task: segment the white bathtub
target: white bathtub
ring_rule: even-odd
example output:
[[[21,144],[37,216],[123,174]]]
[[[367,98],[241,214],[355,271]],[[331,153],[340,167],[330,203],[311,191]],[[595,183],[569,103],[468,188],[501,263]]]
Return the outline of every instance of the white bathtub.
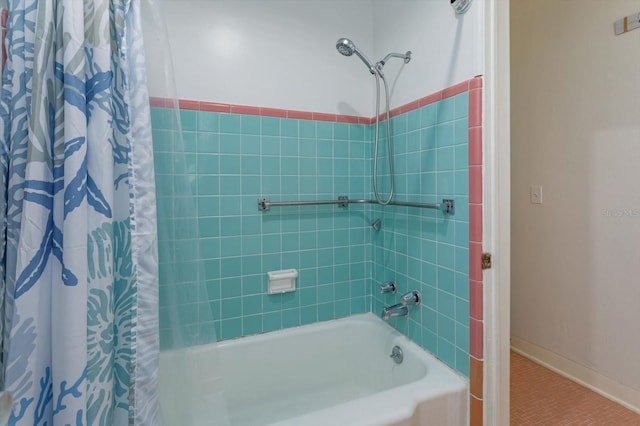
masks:
[[[373,314],[365,314],[270,333],[195,347],[180,351],[166,351],[161,354],[161,405],[166,425],[298,426],[403,425],[463,426],[468,424],[467,418],[468,382]],[[397,365],[389,356],[395,344],[404,351],[404,361]],[[182,393],[177,399],[176,390]]]

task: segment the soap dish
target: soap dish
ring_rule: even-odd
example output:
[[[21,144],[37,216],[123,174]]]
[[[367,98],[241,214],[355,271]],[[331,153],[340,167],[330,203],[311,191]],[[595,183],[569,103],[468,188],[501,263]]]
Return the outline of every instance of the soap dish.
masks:
[[[289,270],[272,271],[268,272],[268,294],[278,294],[282,293],[291,292],[295,290],[296,284],[296,280],[298,276],[298,271],[294,269],[287,269]]]

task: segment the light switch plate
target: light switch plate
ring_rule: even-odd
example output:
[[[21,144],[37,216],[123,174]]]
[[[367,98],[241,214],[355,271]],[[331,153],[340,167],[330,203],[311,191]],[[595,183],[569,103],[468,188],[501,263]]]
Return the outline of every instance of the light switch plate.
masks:
[[[542,186],[538,185],[534,185],[530,187],[530,203],[533,204],[541,204],[543,203],[543,199]]]

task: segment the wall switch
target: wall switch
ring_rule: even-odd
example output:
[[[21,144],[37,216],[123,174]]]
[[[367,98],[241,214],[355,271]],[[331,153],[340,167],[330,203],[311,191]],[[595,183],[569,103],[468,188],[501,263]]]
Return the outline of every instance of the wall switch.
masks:
[[[533,204],[542,204],[543,202],[542,186],[538,185],[535,185],[530,187],[530,203]]]

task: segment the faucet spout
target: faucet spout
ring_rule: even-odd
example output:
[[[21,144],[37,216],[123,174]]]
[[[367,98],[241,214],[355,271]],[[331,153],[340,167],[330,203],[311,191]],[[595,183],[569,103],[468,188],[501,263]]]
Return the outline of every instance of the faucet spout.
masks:
[[[384,320],[388,321],[390,318],[395,317],[404,316],[408,316],[409,310],[407,306],[401,303],[399,303],[394,305],[383,308],[381,316]]]

